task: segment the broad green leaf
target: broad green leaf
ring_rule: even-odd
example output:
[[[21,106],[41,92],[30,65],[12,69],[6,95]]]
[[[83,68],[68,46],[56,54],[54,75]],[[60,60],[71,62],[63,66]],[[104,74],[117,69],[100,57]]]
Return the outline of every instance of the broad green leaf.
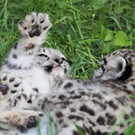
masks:
[[[133,42],[129,41],[127,35],[122,31],[118,31],[115,36],[115,38],[114,45],[123,47],[124,46],[130,46],[132,43]]]
[[[109,41],[113,40],[113,36],[114,38],[113,33],[115,32],[111,31],[113,30],[107,29],[103,26],[101,26],[101,32],[99,36],[101,36],[99,37],[105,41]]]
[[[106,35],[104,40],[107,41],[109,41],[113,39],[113,32],[111,30],[107,29],[106,31]]]

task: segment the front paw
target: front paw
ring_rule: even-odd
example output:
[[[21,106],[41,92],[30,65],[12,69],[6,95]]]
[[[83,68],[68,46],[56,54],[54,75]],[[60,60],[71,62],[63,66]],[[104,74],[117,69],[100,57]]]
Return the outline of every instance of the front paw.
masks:
[[[7,129],[11,130],[9,129],[13,128],[17,129],[16,128],[22,132],[24,132],[31,128],[36,127],[37,125],[37,118],[41,119],[40,120],[44,118],[44,114],[41,112],[33,111],[25,110],[19,111],[15,110],[17,111],[8,111],[0,113],[0,127],[3,129]],[[9,126],[4,126],[7,125]],[[3,123],[5,124],[2,124]]]
[[[44,42],[44,41],[46,37],[47,32],[51,27],[52,25],[49,19],[49,18],[48,14],[44,13],[38,13],[38,14],[37,16],[35,12],[33,12],[31,13],[24,18],[26,19],[22,21],[17,25],[19,26],[19,30],[22,36],[27,37],[31,39],[32,38],[37,37],[35,42],[33,41],[30,42],[33,44],[35,44],[37,41],[38,39],[38,42]]]
[[[17,127],[19,131],[20,130],[22,132],[28,131],[27,130],[37,126],[38,123],[37,118],[41,119],[44,115],[43,113],[38,113],[34,114],[32,113],[28,115],[26,113],[25,116],[20,119],[23,119],[23,122],[19,123],[21,122],[17,123]]]
[[[9,93],[13,94],[22,90],[22,88],[21,79],[17,77],[11,76],[13,75],[6,73],[2,73],[4,74],[0,75],[0,89],[1,95],[7,95]]]

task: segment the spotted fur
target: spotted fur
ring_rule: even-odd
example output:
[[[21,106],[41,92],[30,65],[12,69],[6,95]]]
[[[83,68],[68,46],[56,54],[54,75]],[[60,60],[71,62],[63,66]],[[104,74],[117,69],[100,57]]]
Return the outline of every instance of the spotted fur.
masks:
[[[79,135],[76,128],[73,123],[75,122],[82,130],[86,135],[93,135],[102,134],[109,135],[110,133],[115,134],[122,135],[127,127],[133,123],[128,123],[125,121],[135,115],[135,98],[130,96],[135,94],[135,89],[134,84],[135,78],[134,73],[135,75],[135,63],[134,65],[135,57],[135,51],[128,49],[123,49],[114,52],[108,56],[105,57],[101,63],[101,68],[95,71],[94,79],[82,81],[80,80],[72,80],[72,79],[61,82],[58,86],[59,92],[51,94],[49,97],[39,100],[41,108],[49,110],[54,121],[58,121],[59,129],[59,135]],[[100,69],[100,74],[98,73]],[[118,126],[113,126],[116,124]],[[121,115],[124,114],[124,116]]]
[[[91,80],[79,80],[67,79],[61,80],[56,84],[54,88],[54,92],[47,96],[42,95],[37,97],[37,98],[32,105],[34,110],[43,111],[45,112],[49,110],[52,121],[53,126],[55,127],[57,122],[58,128],[58,135],[79,135],[79,134],[74,124],[74,122],[79,126],[86,135],[95,135],[99,134],[109,135],[110,133],[115,134],[122,135],[125,129],[133,123],[128,123],[125,121],[135,115],[135,98],[129,96],[135,94],[133,89],[130,85],[134,79],[134,69],[135,53],[133,50],[123,49],[115,52],[106,57],[106,64],[102,64],[104,62],[101,62],[101,69],[95,71],[95,77]],[[126,66],[130,66],[132,71],[131,75],[123,80],[116,79],[126,75],[125,74]],[[22,134],[30,135],[36,134],[35,129],[30,129],[29,132],[24,133]],[[115,72],[115,76],[110,76],[110,72]],[[17,133],[19,135],[23,133],[16,131],[13,133]],[[44,125],[41,125],[41,129],[45,129]],[[122,65],[120,69],[119,67],[119,63]],[[129,57],[125,57],[125,54],[130,57],[130,61]],[[46,133],[44,130],[43,134],[46,135]],[[107,76],[109,71],[109,77]],[[45,121],[48,122],[47,118]],[[129,64],[128,60],[131,62]],[[125,60],[127,62],[125,65]],[[102,69],[103,71],[99,73]],[[116,124],[118,126],[113,126]],[[115,69],[119,69],[118,71]],[[110,67],[113,66],[113,68]]]

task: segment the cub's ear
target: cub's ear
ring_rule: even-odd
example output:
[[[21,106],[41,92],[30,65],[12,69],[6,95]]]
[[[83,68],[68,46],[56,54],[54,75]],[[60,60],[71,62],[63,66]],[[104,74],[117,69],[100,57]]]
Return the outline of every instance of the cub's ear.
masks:
[[[101,70],[98,69],[97,71],[99,72],[100,71],[100,76],[98,72],[98,75],[95,74],[95,79],[108,80],[120,80],[122,81],[128,79],[128,78],[131,74],[131,66],[123,57],[119,56],[115,57],[111,57],[107,59],[107,62],[106,65],[103,61],[100,69]]]

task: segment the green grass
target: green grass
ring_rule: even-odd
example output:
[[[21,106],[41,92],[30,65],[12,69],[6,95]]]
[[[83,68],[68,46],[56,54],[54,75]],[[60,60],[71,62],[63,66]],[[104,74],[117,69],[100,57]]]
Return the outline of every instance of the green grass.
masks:
[[[49,15],[53,26],[48,35],[47,41],[43,45],[46,46],[56,48],[61,50],[64,54],[72,63],[72,69],[71,74],[73,77],[84,78],[88,78],[92,77],[93,70],[98,67],[99,62],[105,54],[108,54],[113,51],[122,47],[135,48],[134,44],[135,40],[135,28],[134,30],[135,22],[135,3],[127,0],[113,0],[115,1],[107,0],[46,0],[25,0],[21,1],[17,0],[1,0],[0,3],[0,10],[1,8],[0,17],[0,63],[2,62],[8,52],[16,42],[19,37],[17,26],[18,21],[24,19],[25,15],[33,11],[40,12],[47,12]]]
[[[94,69],[98,67],[99,62],[103,57],[104,55],[108,54],[113,51],[122,48],[130,48],[135,49],[135,0],[73,0],[21,0],[0,0],[0,10],[1,8],[0,17],[0,65],[10,50],[19,38],[19,34],[17,29],[17,25],[18,21],[24,19],[25,15],[33,11],[38,12],[45,12],[49,14],[53,26],[48,35],[47,41],[42,45],[45,46],[60,49],[72,64],[71,76],[82,79],[87,78],[91,78],[93,74]]]

